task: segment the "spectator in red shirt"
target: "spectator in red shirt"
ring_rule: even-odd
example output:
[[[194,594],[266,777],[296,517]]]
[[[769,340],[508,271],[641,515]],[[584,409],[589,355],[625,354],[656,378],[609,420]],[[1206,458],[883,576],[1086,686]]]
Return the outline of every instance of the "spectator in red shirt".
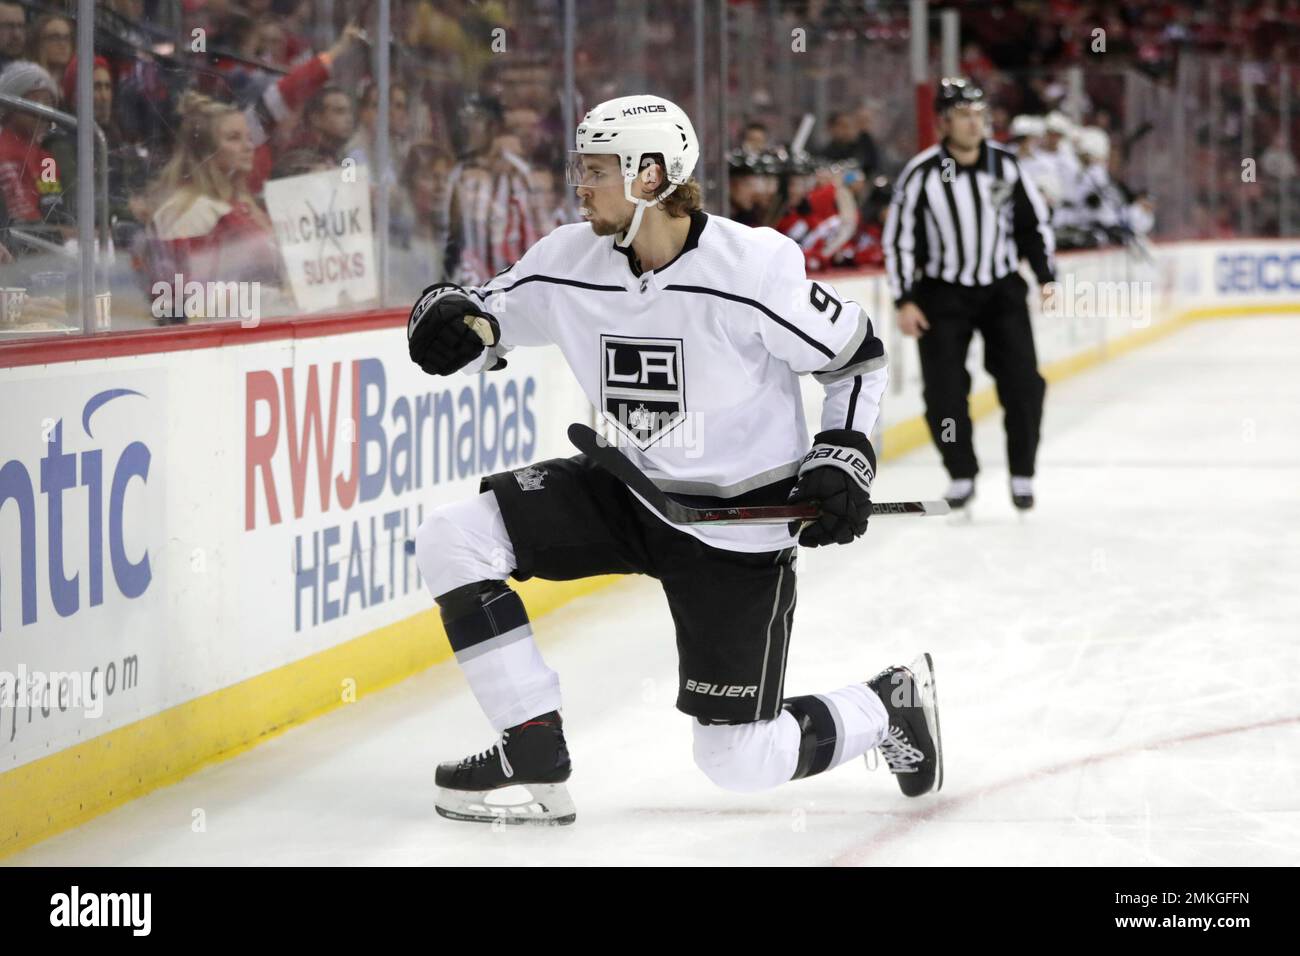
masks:
[[[280,124],[289,121],[306,101],[319,95],[328,82],[337,60],[363,44],[365,33],[355,24],[350,24],[330,49],[309,59],[266,88],[256,102],[245,113],[255,149],[253,172],[249,179],[249,189],[255,195],[259,194],[275,162],[271,144],[272,135]],[[320,155],[317,144],[304,135],[288,149],[295,150],[310,149]],[[348,100],[349,129],[339,144],[340,149],[351,135],[352,112],[350,98],[343,94]],[[335,165],[340,157],[331,153],[327,159]]]
[[[18,110],[8,110],[0,127],[0,190],[10,220],[20,222],[63,222],[61,172],[53,157],[40,143],[51,124],[29,113]],[[57,89],[50,75],[37,64],[27,61],[14,61],[0,73],[0,92],[46,106],[53,106],[57,98]]]
[[[830,268],[835,257],[855,234],[858,224],[859,214],[852,192],[842,184],[840,169],[827,166],[813,177],[797,176],[792,179],[790,189],[790,206],[776,225],[776,229],[799,244],[804,255],[807,269],[810,273]]]
[[[160,201],[152,218],[151,262],[147,269],[150,288],[155,281],[172,283],[178,273],[187,282],[258,282],[275,288],[282,284],[279,252],[270,220],[249,191],[248,178],[252,170],[254,149],[244,114],[236,107],[191,91],[183,96],[179,108],[182,124],[174,157],[163,171],[158,196]]]

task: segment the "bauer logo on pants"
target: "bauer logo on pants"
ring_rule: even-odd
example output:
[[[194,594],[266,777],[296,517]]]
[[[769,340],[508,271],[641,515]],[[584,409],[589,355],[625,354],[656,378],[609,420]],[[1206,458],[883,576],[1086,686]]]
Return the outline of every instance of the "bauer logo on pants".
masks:
[[[601,335],[601,387],[604,414],[638,447],[645,450],[685,420],[684,362],[682,340],[667,338],[635,338]]]

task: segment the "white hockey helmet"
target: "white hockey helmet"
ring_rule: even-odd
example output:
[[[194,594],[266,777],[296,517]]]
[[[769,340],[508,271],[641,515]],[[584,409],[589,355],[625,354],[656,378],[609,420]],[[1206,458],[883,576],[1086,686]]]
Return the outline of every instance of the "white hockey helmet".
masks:
[[[1041,138],[1046,132],[1046,123],[1043,117],[1031,115],[1022,114],[1014,117],[1010,125],[1009,135],[1014,138],[1028,137]]]
[[[571,187],[597,185],[588,179],[581,157],[592,154],[617,156],[624,183],[624,198],[636,206],[631,225],[625,234],[616,241],[619,246],[629,246],[639,227],[646,207],[655,205],[689,180],[699,159],[699,142],[690,119],[682,109],[667,99],[647,94],[640,94],[612,99],[597,105],[584,116],[576,131],[576,149],[570,151],[565,180]],[[632,196],[632,186],[650,156],[661,156],[669,188],[652,200],[638,200]]]
[[[1110,139],[1108,134],[1102,129],[1098,127],[1084,127],[1077,132],[1075,139],[1075,147],[1078,154],[1089,157],[1095,161],[1107,161],[1110,153]]]
[[[1047,115],[1045,121],[1046,132],[1069,137],[1075,129],[1074,123],[1062,112],[1055,110]]]

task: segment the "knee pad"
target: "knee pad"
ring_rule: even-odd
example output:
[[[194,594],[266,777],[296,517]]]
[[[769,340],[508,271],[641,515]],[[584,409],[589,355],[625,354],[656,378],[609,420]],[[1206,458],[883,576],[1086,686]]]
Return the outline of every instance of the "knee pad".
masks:
[[[504,581],[514,569],[514,553],[493,494],[485,493],[470,499],[437,507],[425,518],[415,535],[415,552],[419,571],[432,597],[436,599],[452,590],[487,580]]]
[[[694,756],[698,767],[720,788],[737,792],[753,792],[768,789],[791,779],[799,754],[799,730],[794,720],[784,713],[775,719],[739,724],[702,724],[697,721],[694,726]]]

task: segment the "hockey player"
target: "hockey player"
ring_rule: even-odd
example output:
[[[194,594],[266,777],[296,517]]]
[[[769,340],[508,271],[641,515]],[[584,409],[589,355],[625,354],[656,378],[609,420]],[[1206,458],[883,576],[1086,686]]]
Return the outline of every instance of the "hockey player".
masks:
[[[679,660],[678,709],[694,718],[695,762],[716,784],[734,791],[756,791],[825,771],[876,747],[910,797],[939,789],[943,778],[930,656],[827,693],[786,698],[782,688],[795,599],[795,547],[847,543],[866,532],[876,455],[869,440],[887,379],[886,356],[869,317],[827,284],[807,281],[799,246],[769,228],[754,229],[702,212],[693,172],[700,149],[691,121],[675,104],[655,96],[635,95],[603,102],[583,118],[567,168],[586,222],[561,226],[532,246],[514,266],[477,289],[438,284],[424,291],[407,323],[410,357],[430,375],[501,368],[511,347],[556,345],[624,451],[663,491],[701,503],[749,504],[817,501],[821,516],[800,528],[780,525],[673,526],[586,457],[552,460],[485,478],[476,497],[434,510],[416,534],[419,571],[437,604],[456,658],[499,740],[484,752],[437,767],[438,813],[459,820],[568,823],[576,816],[563,782],[570,776],[558,677],[541,658],[523,604],[506,578],[563,580],[610,573],[644,573],[660,580],[674,620]],[[812,373],[827,390],[821,431],[809,442],[797,375]],[[524,784],[531,800],[508,809],[493,804],[493,791]],[[690,446],[679,440],[688,415],[696,417]]]
[[[1141,198],[1130,202],[1125,188],[1113,179],[1110,171],[1111,151],[1110,139],[1105,130],[1097,127],[1083,127],[1076,137],[1076,150],[1081,162],[1081,169],[1068,209],[1072,216],[1066,222],[1092,234],[1097,244],[1124,243],[1134,236],[1146,235],[1153,225],[1149,202]]]
[[[1051,170],[1043,177],[1056,185],[1059,190],[1057,197],[1061,203],[1071,200],[1080,171],[1080,164],[1072,142],[1076,125],[1060,111],[1052,111],[1045,119],[1045,134],[1035,150],[1035,160],[1033,172],[1036,177],[1043,170]]]
[[[1063,187],[1058,178],[1058,170],[1055,161],[1043,153],[1041,144],[1046,132],[1046,121],[1040,116],[1019,115],[1013,119],[1010,129],[1010,146],[1023,173],[1032,179],[1050,210],[1056,209],[1063,197]]]

